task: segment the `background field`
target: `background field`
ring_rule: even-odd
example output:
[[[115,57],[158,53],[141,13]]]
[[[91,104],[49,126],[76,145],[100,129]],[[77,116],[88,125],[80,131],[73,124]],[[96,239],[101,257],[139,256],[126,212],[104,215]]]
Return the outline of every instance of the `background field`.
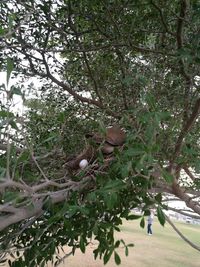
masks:
[[[115,234],[119,239],[123,239],[127,243],[134,243],[134,247],[129,249],[129,257],[125,256],[123,248],[119,248],[118,252],[121,257],[122,262],[120,266],[123,267],[151,267],[149,266],[158,267],[200,267],[200,253],[192,248],[181,239],[167,223],[163,228],[156,219],[153,225],[153,236],[146,235],[146,229],[141,229],[139,225],[139,220],[133,221],[125,221],[121,228],[123,232]],[[63,267],[65,266],[74,267],[100,267],[104,266],[102,261],[98,260],[94,260],[92,251],[96,246],[95,242],[94,244],[87,248],[86,253],[77,252],[75,256],[70,256],[64,263],[59,266]],[[200,226],[176,222],[176,224],[183,233],[192,241],[200,246]],[[105,266],[112,267],[116,266],[112,257],[111,261]]]

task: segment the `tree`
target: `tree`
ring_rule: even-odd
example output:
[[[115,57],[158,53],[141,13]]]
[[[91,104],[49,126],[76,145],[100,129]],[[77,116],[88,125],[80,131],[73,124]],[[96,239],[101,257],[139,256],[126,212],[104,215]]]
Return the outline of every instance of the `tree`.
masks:
[[[110,0],[95,1],[85,0],[74,1],[66,0],[48,0],[13,1],[1,1],[0,25],[1,43],[1,69],[7,71],[8,81],[11,75],[19,77],[17,84],[6,91],[8,103],[1,102],[1,178],[0,182],[1,196],[0,214],[1,246],[2,256],[17,251],[18,258],[11,266],[44,266],[49,259],[59,264],[59,258],[52,258],[59,246],[69,245],[73,254],[78,247],[83,253],[91,238],[95,238],[99,244],[93,255],[102,257],[105,264],[114,252],[117,265],[121,262],[115,249],[122,243],[127,254],[128,245],[121,241],[114,241],[114,230],[118,231],[123,219],[133,219],[138,218],[129,211],[138,207],[142,209],[141,226],[144,226],[144,216],[148,214],[151,207],[156,207],[159,220],[164,225],[166,217],[163,212],[166,207],[166,201],[173,198],[184,201],[188,209],[176,211],[200,219],[199,191],[200,165],[199,143],[200,133],[199,114],[200,108],[199,71],[200,53],[199,49],[200,1],[179,0],[173,1],[146,0],[142,1]],[[95,163],[90,165],[88,169],[74,173],[67,171],[65,164],[69,156],[78,154],[86,145],[84,135],[91,131],[104,133],[106,127],[117,123],[126,131],[126,141],[122,150],[116,149],[109,164],[105,167],[105,162],[100,152]],[[32,77],[38,78],[42,85],[35,89],[37,96],[24,102],[29,109],[22,117],[16,116],[10,109],[13,95],[18,94],[24,98],[24,91],[28,90],[25,82]],[[188,242],[196,249],[200,248],[182,236]]]

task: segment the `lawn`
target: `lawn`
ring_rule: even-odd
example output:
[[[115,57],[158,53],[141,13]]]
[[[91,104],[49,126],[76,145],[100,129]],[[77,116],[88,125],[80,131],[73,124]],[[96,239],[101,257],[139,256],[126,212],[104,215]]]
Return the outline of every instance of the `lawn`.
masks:
[[[141,229],[139,225],[139,220],[133,221],[125,221],[121,228],[122,232],[115,235],[120,239],[124,239],[125,243],[134,243],[134,247],[129,249],[129,255],[127,258],[124,254],[124,249],[119,247],[118,252],[121,257],[122,262],[120,266],[123,267],[147,267],[151,266],[156,267],[200,267],[200,253],[192,248],[180,238],[168,224],[163,227],[159,224],[156,218],[153,227],[153,235],[151,236],[147,235],[145,229]],[[100,267],[104,266],[102,261],[93,259],[93,255],[92,251],[96,246],[95,242],[94,244],[88,247],[85,254],[77,251],[76,256],[71,256],[62,264],[59,266],[82,267]],[[192,241],[200,246],[200,226],[175,222],[176,226]],[[106,266],[111,267],[116,266],[112,257],[110,261]]]

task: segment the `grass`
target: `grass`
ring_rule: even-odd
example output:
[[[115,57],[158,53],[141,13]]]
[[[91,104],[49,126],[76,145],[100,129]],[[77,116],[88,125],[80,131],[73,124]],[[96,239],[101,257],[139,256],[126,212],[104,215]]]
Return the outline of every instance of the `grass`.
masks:
[[[153,228],[153,236],[146,235],[146,229],[141,229],[139,225],[139,220],[133,221],[125,221],[121,228],[122,232],[120,233],[116,233],[116,238],[122,239],[127,243],[134,243],[134,247],[129,249],[129,256],[125,257],[124,250],[121,246],[117,251],[122,259],[121,267],[147,267],[151,266],[156,267],[200,267],[200,252],[199,252],[192,248],[180,238],[167,223],[163,228],[155,218],[152,230]],[[100,267],[104,266],[102,260],[94,260],[92,251],[96,248],[96,243],[87,248],[85,255],[78,251],[74,256],[70,256],[64,263],[60,265],[62,267],[66,266],[75,267]],[[175,223],[185,236],[200,246],[200,225],[193,225],[177,222]],[[108,267],[112,267],[116,266],[113,258],[105,265]]]

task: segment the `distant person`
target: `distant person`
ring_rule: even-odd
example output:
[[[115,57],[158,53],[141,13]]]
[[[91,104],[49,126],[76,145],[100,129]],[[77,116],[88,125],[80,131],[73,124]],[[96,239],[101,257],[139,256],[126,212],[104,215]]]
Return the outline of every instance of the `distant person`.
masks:
[[[147,222],[148,222],[147,229],[147,233],[150,235],[154,234],[152,233],[152,229],[153,219],[154,215],[152,211],[151,213],[148,217]]]

